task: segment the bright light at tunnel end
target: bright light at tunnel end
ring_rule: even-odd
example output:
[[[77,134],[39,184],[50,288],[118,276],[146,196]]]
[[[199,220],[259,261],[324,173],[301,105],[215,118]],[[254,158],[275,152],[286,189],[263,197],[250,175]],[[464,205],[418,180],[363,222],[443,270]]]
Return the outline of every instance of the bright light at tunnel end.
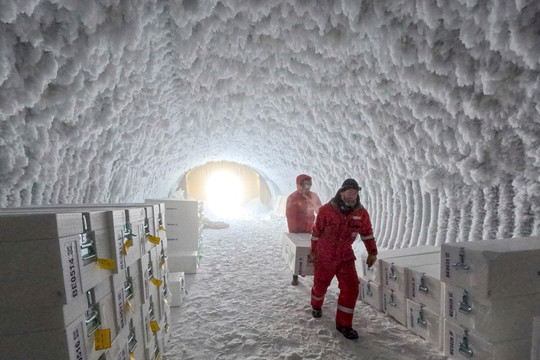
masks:
[[[209,212],[218,217],[225,218],[234,218],[242,216],[242,205],[244,201],[244,191],[242,183],[238,177],[229,172],[222,171],[220,172],[216,172],[209,176],[206,182],[206,199],[205,206]]]

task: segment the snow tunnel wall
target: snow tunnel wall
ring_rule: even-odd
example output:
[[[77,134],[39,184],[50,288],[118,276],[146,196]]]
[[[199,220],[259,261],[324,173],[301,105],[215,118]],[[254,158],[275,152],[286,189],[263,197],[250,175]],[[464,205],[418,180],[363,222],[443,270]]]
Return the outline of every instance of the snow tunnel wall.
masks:
[[[362,200],[371,212],[378,242],[386,248],[536,234],[540,232],[540,76],[540,3],[536,1],[489,1],[459,0],[443,3],[429,0],[333,1],[308,2],[300,0],[269,1],[125,0],[37,0],[27,1],[5,0],[0,3],[0,207],[12,207],[34,204],[45,204],[142,201],[145,197],[167,196],[185,171],[210,161],[232,161],[254,168],[272,184],[276,195],[287,195],[295,189],[294,178],[303,172],[313,176],[313,189],[327,202],[347,177],[356,177],[363,187]]]

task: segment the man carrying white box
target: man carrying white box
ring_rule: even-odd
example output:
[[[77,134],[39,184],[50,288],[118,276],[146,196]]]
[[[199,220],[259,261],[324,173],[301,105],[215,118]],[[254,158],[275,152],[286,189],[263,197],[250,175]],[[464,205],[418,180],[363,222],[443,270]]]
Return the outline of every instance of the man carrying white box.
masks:
[[[286,216],[288,225],[289,233],[295,233],[310,234],[315,220],[315,214],[322,205],[322,204],[318,196],[315,192],[310,191],[312,184],[312,180],[310,176],[303,174],[297,176],[296,180],[297,190],[288,196],[286,207]],[[297,286],[298,284],[298,275],[306,275],[293,272],[293,279],[290,285]]]

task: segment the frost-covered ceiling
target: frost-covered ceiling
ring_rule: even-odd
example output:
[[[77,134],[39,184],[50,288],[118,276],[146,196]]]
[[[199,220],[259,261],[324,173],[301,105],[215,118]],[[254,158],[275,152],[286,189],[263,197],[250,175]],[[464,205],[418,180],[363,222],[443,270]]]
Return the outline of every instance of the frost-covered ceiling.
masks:
[[[532,0],[454,1],[414,0],[275,1],[119,0],[3,0],[0,6],[0,207],[40,204],[140,201],[148,196],[166,196],[185,171],[209,161],[231,160],[255,168],[273,187],[275,196],[293,191],[295,175],[306,172],[314,177],[314,188],[327,201],[346,177],[356,177],[363,186],[362,198],[372,215],[379,241],[385,247],[536,234],[540,229],[540,2]]]

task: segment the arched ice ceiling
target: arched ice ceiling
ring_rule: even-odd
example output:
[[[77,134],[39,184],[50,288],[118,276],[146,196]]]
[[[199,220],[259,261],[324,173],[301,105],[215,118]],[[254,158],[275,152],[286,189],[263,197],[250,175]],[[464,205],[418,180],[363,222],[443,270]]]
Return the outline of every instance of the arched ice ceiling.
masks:
[[[538,234],[540,221],[540,2],[534,0],[452,1],[416,0],[271,1],[161,0],[5,0],[0,3],[0,207],[40,204],[139,201],[149,196],[166,196],[184,172],[208,161],[231,160],[252,167],[274,186],[274,195],[293,192],[295,175],[305,172],[314,177],[314,190],[327,201],[346,177],[356,177],[363,186],[362,199],[371,212],[379,244],[391,247]]]

